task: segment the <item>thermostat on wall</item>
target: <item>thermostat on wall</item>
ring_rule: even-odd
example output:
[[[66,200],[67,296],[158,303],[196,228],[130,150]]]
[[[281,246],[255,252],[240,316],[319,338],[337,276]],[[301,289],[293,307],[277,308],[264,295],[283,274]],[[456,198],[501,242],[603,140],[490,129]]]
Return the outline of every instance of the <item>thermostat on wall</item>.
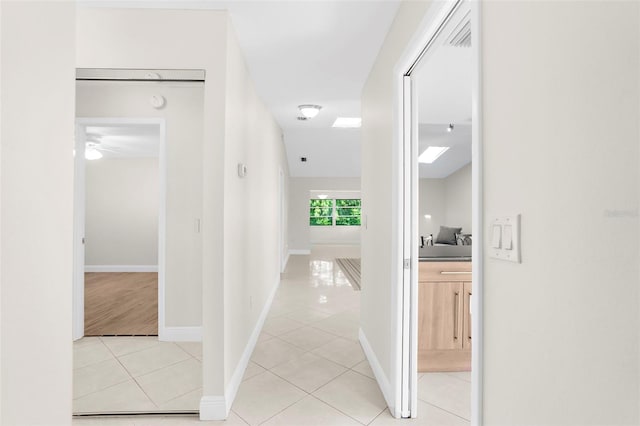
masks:
[[[246,176],[247,172],[247,167],[245,164],[239,163],[238,166],[238,175],[240,178],[244,178]]]

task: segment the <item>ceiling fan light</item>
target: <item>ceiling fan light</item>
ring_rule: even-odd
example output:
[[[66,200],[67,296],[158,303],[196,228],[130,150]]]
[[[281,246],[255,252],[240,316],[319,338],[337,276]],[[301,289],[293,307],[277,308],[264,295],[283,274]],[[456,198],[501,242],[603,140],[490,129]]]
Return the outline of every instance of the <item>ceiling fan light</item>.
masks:
[[[87,142],[85,148],[85,159],[90,160],[96,160],[100,159],[104,156],[103,155],[100,151],[96,149],[96,145],[98,145],[94,142]]]
[[[313,118],[318,115],[322,107],[318,105],[306,104],[304,105],[299,105],[298,108],[301,114],[309,119]]]

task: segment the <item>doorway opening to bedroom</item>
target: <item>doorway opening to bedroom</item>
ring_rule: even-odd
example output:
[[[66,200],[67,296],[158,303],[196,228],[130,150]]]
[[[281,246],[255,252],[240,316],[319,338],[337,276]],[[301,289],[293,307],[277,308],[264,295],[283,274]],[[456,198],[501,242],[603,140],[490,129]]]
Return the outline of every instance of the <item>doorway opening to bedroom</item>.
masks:
[[[159,159],[162,134],[161,123],[145,122],[106,122],[99,120],[84,119],[78,123],[78,155],[84,149],[84,155],[77,159],[85,163],[82,171],[84,178],[84,336],[158,336],[158,271],[160,200],[161,183]]]
[[[481,242],[479,225],[481,216],[479,200],[480,176],[476,163],[479,144],[478,133],[478,98],[474,89],[479,72],[477,61],[477,15],[473,14],[471,2],[461,0],[454,2],[445,2],[433,8],[430,24],[421,33],[422,41],[412,46],[413,56],[407,55],[402,81],[402,115],[404,199],[403,229],[405,269],[404,274],[403,328],[410,343],[403,346],[402,372],[404,380],[403,412],[435,422],[469,424],[477,422],[479,407],[479,334],[481,284],[477,266],[479,250],[473,245]]]

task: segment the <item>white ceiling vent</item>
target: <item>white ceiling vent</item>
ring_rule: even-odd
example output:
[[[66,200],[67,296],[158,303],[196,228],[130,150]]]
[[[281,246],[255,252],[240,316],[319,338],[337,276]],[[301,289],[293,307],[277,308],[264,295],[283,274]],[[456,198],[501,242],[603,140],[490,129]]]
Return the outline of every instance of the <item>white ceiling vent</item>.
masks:
[[[450,34],[446,39],[446,44],[455,47],[471,47],[471,30],[470,15],[470,11],[465,14],[457,25],[453,26],[453,29]]]

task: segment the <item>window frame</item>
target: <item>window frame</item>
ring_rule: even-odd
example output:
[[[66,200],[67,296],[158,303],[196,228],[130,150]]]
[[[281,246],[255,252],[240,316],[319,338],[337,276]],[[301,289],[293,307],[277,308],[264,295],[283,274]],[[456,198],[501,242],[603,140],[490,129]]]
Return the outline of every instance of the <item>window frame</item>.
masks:
[[[333,197],[324,199],[310,198],[309,201],[309,226],[322,228],[329,227],[335,228],[336,227],[362,227],[362,198],[341,198]],[[322,208],[331,208],[331,216],[312,216],[311,211],[314,207],[310,205],[313,200],[327,201],[331,201],[331,206]],[[338,215],[338,208],[342,209],[355,208],[360,208],[360,215]],[[360,204],[357,206],[346,206],[338,207],[337,202],[339,200],[357,200]],[[341,218],[359,218],[360,222],[359,224],[338,224],[337,220]],[[315,218],[331,218],[331,224],[322,225],[320,224],[312,224],[311,220]]]

